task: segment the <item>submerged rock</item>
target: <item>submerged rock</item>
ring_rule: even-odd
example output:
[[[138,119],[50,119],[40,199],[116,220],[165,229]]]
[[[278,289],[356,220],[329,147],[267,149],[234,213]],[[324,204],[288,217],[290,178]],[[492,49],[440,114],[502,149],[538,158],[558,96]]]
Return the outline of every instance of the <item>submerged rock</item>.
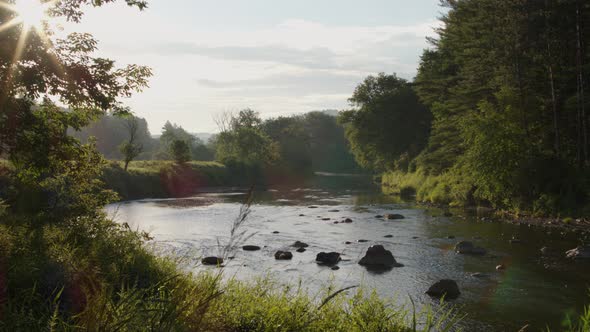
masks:
[[[323,252],[321,252],[317,254],[316,259],[317,262],[323,264],[330,265],[334,265],[338,263],[341,259],[340,257],[340,253],[334,252],[327,252],[329,253]]]
[[[301,248],[306,248],[310,246],[307,243],[299,241],[295,241],[292,245],[292,247]]]
[[[332,218],[326,217],[322,218],[323,221],[328,221]]]
[[[333,266],[332,265],[331,270],[338,270],[341,268],[338,266]]]
[[[292,259],[293,256],[291,252],[287,251],[277,251],[274,256],[276,260],[288,260]]]
[[[376,215],[375,218],[379,218],[380,219],[384,217],[381,215]]]
[[[221,265],[223,262],[223,258],[212,256],[208,257],[205,257],[201,259],[201,263],[204,265]]]
[[[393,238],[393,235],[389,234],[384,236],[386,238]]]
[[[356,241],[359,243],[363,243],[368,242],[368,240],[364,239],[360,239]]]
[[[256,251],[262,249],[258,246],[254,245],[244,245],[242,248],[243,250],[248,251]]]
[[[455,251],[460,254],[481,255],[485,255],[487,251],[483,248],[474,246],[472,242],[466,241],[461,241],[455,245]]]
[[[313,209],[318,208],[318,206],[311,205],[313,206],[308,206],[308,208]]]
[[[389,220],[395,220],[404,219],[405,217],[403,215],[399,214],[386,214],[384,217]]]
[[[275,234],[279,234],[281,232],[277,231],[274,231],[271,233]]]
[[[340,212],[340,210],[334,209],[330,210],[327,211],[329,212]]]
[[[305,248],[301,247],[297,249],[296,252],[301,253],[305,252],[307,250]]]
[[[398,263],[397,262],[391,252],[392,251],[387,250],[381,245],[373,245],[367,249],[367,251],[364,257],[362,257],[358,264],[368,266],[396,267],[404,266]]]
[[[566,251],[566,256],[567,258],[576,260],[579,259],[590,259],[590,247],[586,246],[577,246],[579,247]]]
[[[347,218],[342,221],[345,223],[351,223],[354,221],[352,219],[348,218]]]
[[[345,244],[350,244],[353,242],[349,241],[345,241]]]
[[[446,299],[455,299],[459,297],[460,293],[459,288],[457,284],[454,280],[448,279],[442,279],[431,286],[425,293],[433,297],[440,298],[444,297]]]

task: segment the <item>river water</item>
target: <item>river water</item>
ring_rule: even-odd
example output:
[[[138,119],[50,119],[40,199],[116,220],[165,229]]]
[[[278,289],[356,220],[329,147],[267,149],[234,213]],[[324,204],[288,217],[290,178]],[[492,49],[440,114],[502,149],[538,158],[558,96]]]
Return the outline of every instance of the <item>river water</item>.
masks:
[[[460,287],[461,296],[450,303],[461,308],[467,315],[463,323],[468,331],[515,331],[530,323],[532,332],[549,326],[557,330],[566,313],[579,312],[585,303],[590,301],[587,287],[590,283],[590,264],[565,261],[563,253],[577,245],[579,240],[575,235],[492,220],[484,211],[451,210],[452,217],[437,209],[426,209],[382,194],[362,177],[339,177],[322,174],[313,182],[298,187],[278,188],[255,192],[250,214],[240,230],[251,236],[244,244],[259,245],[263,250],[251,252],[238,248],[230,253],[234,258],[226,262],[224,274],[246,280],[262,275],[270,275],[282,282],[295,284],[300,282],[313,292],[331,283],[338,287],[357,285],[376,290],[379,295],[406,303],[410,297],[419,305],[439,306],[439,302],[423,294],[431,284],[441,279],[455,279]],[[199,257],[219,255],[222,246],[228,242],[232,223],[246,197],[244,190],[218,190],[200,193],[188,198],[132,201],[108,206],[107,211],[116,221],[128,223],[132,228],[150,232],[152,245],[160,251],[185,257],[186,270],[217,269],[199,264]],[[398,262],[405,266],[377,273],[356,264],[369,246],[379,243],[392,252]],[[457,254],[453,251],[454,243],[466,239],[489,250],[486,256],[470,256]],[[316,254],[322,251],[339,251],[343,258],[337,271],[315,263]],[[278,250],[291,250],[295,256],[289,261],[276,261],[273,254]],[[290,245],[297,240],[309,243],[306,253],[297,253]],[[374,216],[398,212],[406,217],[402,220],[382,220]],[[557,253],[545,258],[538,250],[546,245]],[[333,223],[350,217],[353,223]],[[498,264],[506,265],[505,270],[496,271]],[[514,237],[519,238],[521,243],[508,243]],[[471,276],[475,272],[484,273],[484,277]]]

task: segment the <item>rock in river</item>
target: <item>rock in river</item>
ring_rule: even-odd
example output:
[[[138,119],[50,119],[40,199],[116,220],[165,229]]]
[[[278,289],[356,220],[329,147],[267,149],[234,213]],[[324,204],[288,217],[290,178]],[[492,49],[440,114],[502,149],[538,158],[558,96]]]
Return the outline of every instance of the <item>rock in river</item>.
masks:
[[[292,247],[301,248],[305,248],[310,246],[306,243],[300,241],[296,241],[296,242],[292,244]]]
[[[384,217],[389,220],[395,220],[404,219],[405,217],[403,215],[399,214],[386,214]]]
[[[586,246],[586,247],[582,246],[578,246],[578,247],[567,251],[566,253],[566,257],[572,259],[590,259],[590,247]]]
[[[223,262],[223,258],[211,256],[209,257],[205,257],[201,259],[201,263],[204,265],[221,265]]]
[[[353,219],[347,218],[342,221],[345,223],[352,223],[353,221],[351,220]]]
[[[317,254],[316,259],[317,262],[322,264],[329,265],[334,265],[338,263],[341,259],[339,253],[335,252],[327,252],[329,253],[323,252],[321,252]]]
[[[305,252],[307,250],[305,248],[301,247],[297,249],[296,252],[301,253]]]
[[[444,296],[445,299],[456,299],[460,294],[460,292],[457,284],[454,280],[446,279],[442,279],[431,286],[425,293],[433,297],[440,298]]]
[[[262,249],[258,246],[254,245],[244,245],[242,248],[243,250],[248,251],[256,251]]]
[[[472,242],[466,241],[461,241],[455,245],[455,251],[460,254],[481,255],[485,255],[487,251],[483,248],[474,246]]]
[[[386,238],[393,238],[393,235],[389,234],[384,236]]]
[[[404,266],[401,264],[397,263],[394,257],[390,251],[385,249],[382,245],[373,245],[368,248],[366,253],[364,257],[358,262],[358,264],[368,266],[396,267]]]
[[[293,256],[291,252],[287,251],[277,251],[274,256],[276,260],[288,260],[292,259]]]

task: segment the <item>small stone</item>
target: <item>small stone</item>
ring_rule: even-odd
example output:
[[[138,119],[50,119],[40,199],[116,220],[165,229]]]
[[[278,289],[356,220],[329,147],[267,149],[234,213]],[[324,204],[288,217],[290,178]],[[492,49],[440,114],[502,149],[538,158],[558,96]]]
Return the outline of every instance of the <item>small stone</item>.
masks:
[[[339,224],[339,222],[338,221],[334,221],[333,224]]]
[[[292,259],[293,256],[291,252],[287,251],[277,251],[274,256],[276,260],[288,260]]]
[[[201,259],[201,263],[204,265],[221,265],[223,262],[223,258],[212,256],[208,257],[205,257]]]
[[[393,235],[389,234],[384,236],[386,238],[393,238]]]
[[[321,219],[324,221],[328,221],[332,218],[326,217]]]
[[[474,246],[472,242],[466,241],[461,241],[455,245],[455,251],[460,254],[482,255],[486,255],[486,250],[483,248]]]
[[[352,219],[348,218],[347,218],[342,222],[347,223],[352,223],[353,222]]]
[[[327,211],[329,212],[340,212],[340,210],[334,209],[330,210]]]
[[[243,250],[248,251],[256,251],[262,249],[258,246],[254,245],[244,245],[242,248]]]
[[[363,243],[368,242],[368,240],[364,239],[360,239],[356,241],[359,243]]]
[[[323,252],[319,252],[316,257],[316,261],[321,264],[332,265],[336,264],[341,260],[340,255],[339,253],[335,252],[327,252],[329,253]]]
[[[386,214],[384,217],[389,220],[395,220],[404,219],[405,217],[403,215],[399,214]]]
[[[490,276],[484,273],[476,272],[477,273],[473,273],[472,272],[471,277],[478,278],[487,278]]]
[[[375,218],[383,218],[383,216],[381,215],[376,215]]]
[[[345,241],[345,244],[350,244],[353,242],[347,241]]]
[[[312,209],[319,208],[317,206],[311,205],[313,206],[308,206],[308,208]]]
[[[496,270],[504,270],[506,268],[505,265],[501,264],[500,264],[496,266]]]
[[[281,232],[277,231],[274,231],[271,233],[275,234],[279,234]]]
[[[296,252],[301,253],[305,252],[307,250],[305,248],[301,247],[297,249]]]
[[[306,243],[300,241],[296,241],[290,246],[298,248],[306,248],[310,246]]]
[[[331,270],[339,270],[340,268],[340,267],[336,265],[337,266],[333,266],[332,265]]]
[[[303,214],[299,214],[300,217],[306,216]]]

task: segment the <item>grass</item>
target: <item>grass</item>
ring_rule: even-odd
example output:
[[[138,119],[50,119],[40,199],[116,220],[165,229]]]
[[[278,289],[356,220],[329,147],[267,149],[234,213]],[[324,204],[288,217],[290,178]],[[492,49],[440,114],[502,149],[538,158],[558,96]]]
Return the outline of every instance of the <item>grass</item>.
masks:
[[[169,161],[133,161],[127,171],[123,170],[123,162],[113,161],[103,170],[103,179],[107,187],[117,192],[123,200],[145,198],[179,197],[193,194],[198,188],[231,185],[230,177],[225,166],[216,162],[208,162],[194,161],[179,165]]]
[[[421,169],[414,172],[391,171],[382,175],[382,186],[383,192],[390,194],[398,194],[404,196],[415,195],[416,201],[437,204],[441,204],[453,206],[459,206],[469,204],[472,199],[470,195],[471,186],[466,179],[450,172],[439,175],[426,175]]]

